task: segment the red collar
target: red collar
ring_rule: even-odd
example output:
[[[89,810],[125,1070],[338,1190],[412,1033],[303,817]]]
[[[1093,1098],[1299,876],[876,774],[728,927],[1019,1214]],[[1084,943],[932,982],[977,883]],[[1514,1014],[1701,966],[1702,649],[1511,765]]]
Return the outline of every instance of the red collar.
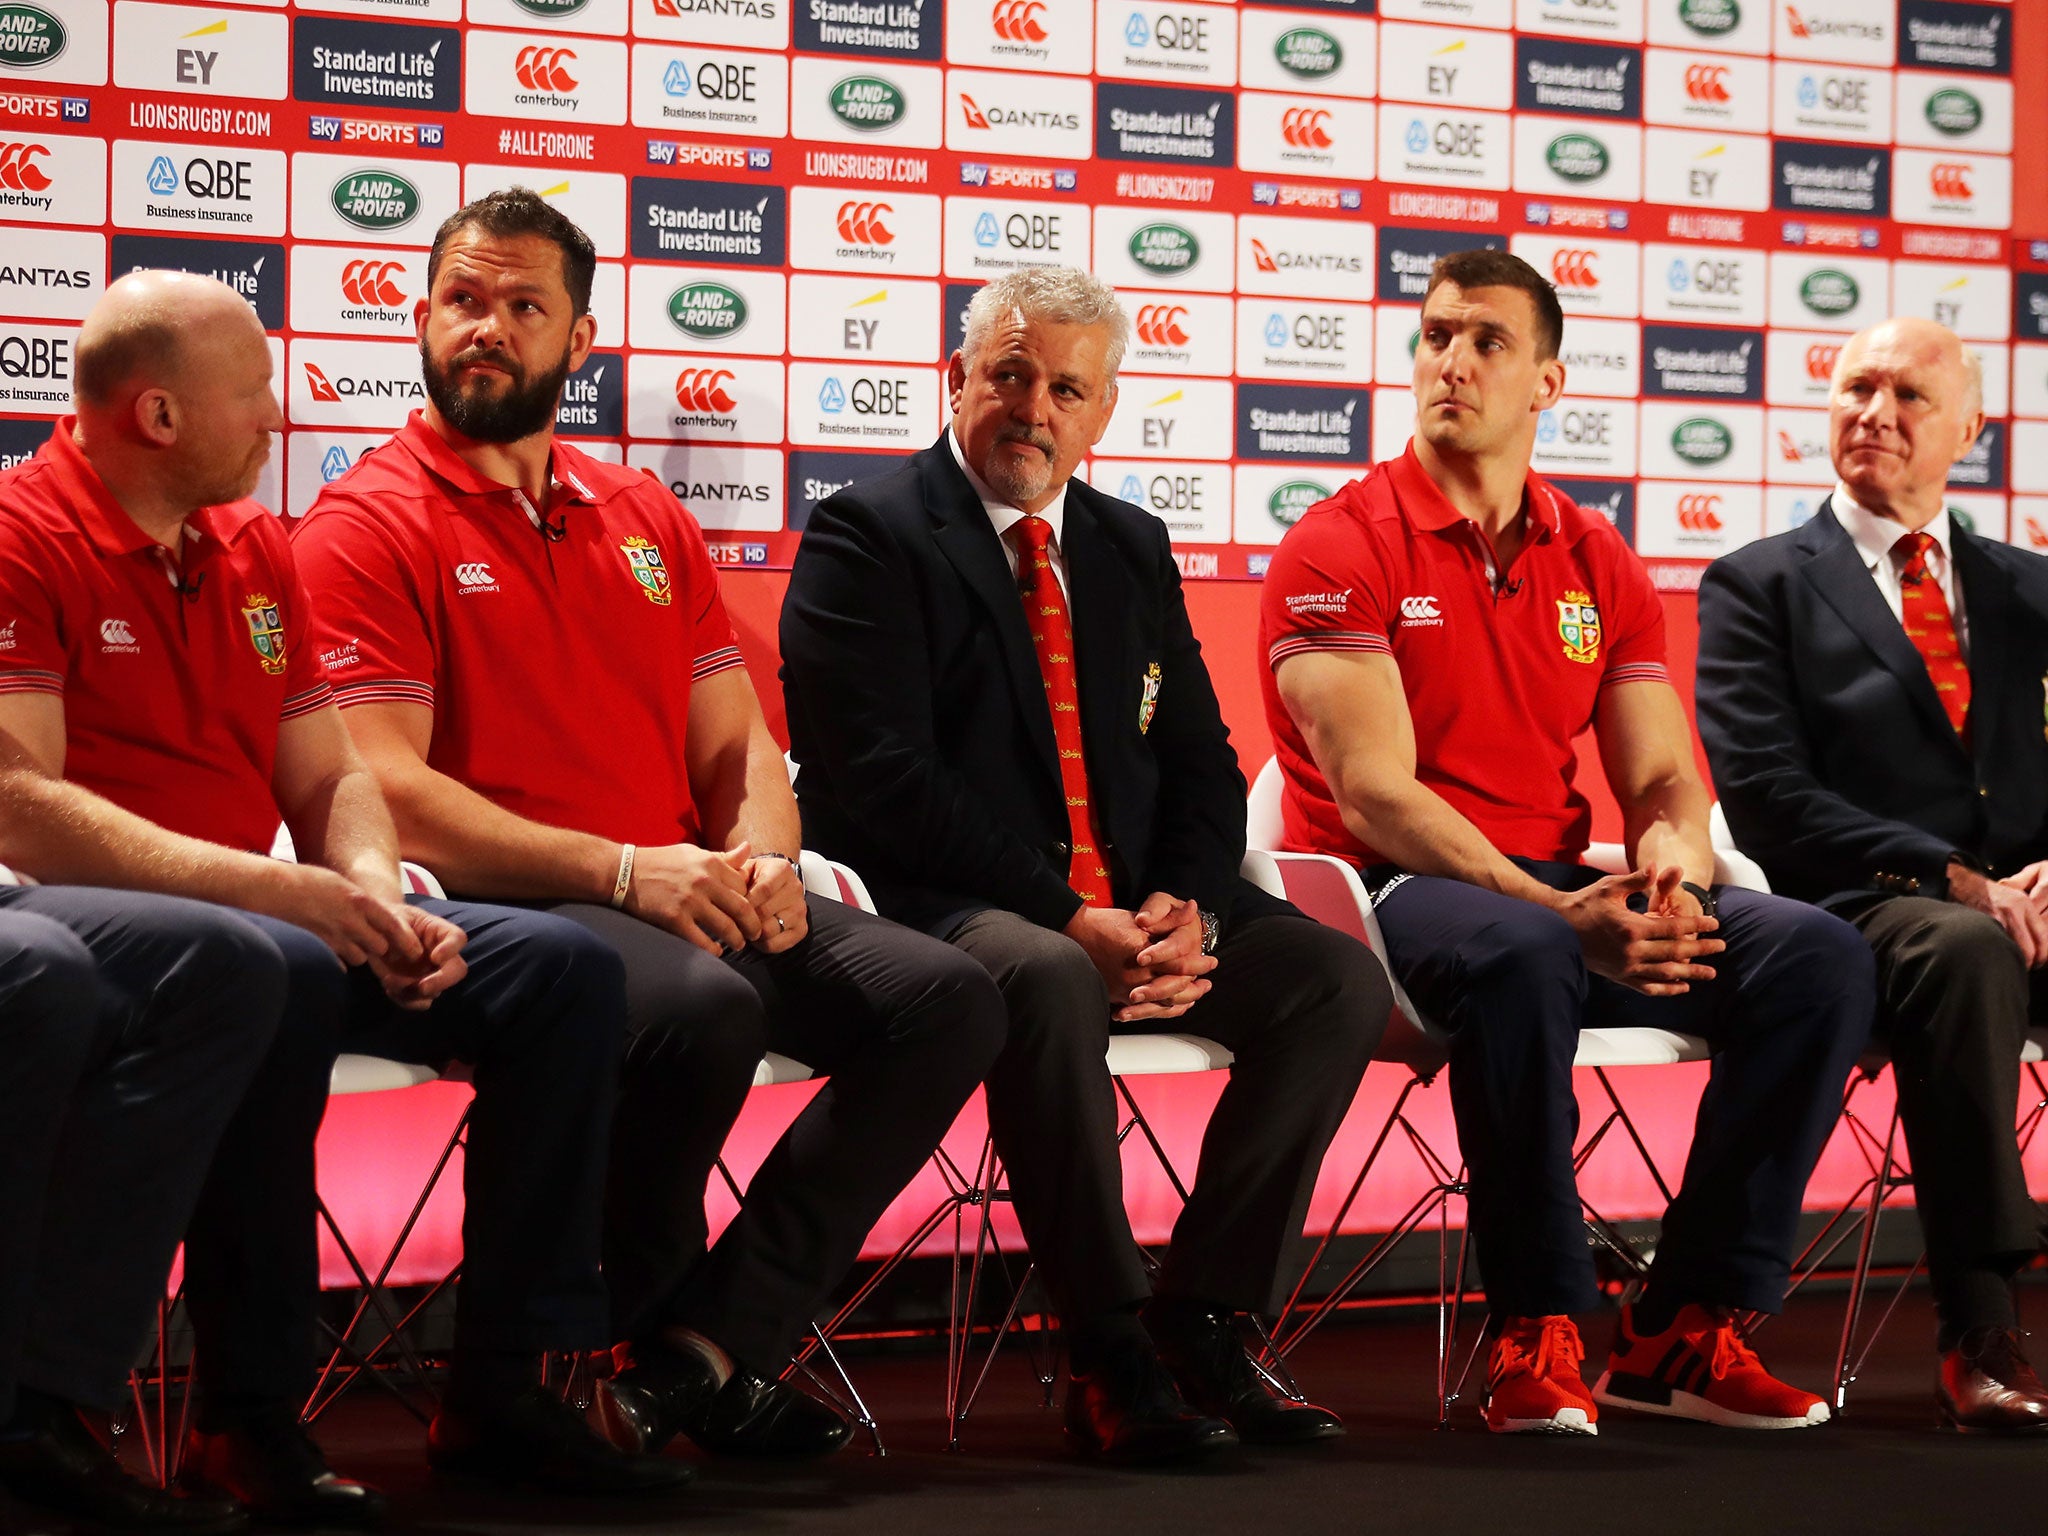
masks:
[[[508,495],[518,489],[484,477],[463,459],[425,419],[423,410],[415,409],[392,441],[404,447],[424,468],[459,492],[477,495]],[[551,484],[559,489],[553,501],[568,501],[596,505],[599,498],[590,485],[590,476],[571,460],[582,457],[563,443],[552,443],[549,468]]]
[[[1433,532],[1472,521],[1450,503],[1419,462],[1411,440],[1401,456],[1388,464],[1389,477],[1396,501],[1401,510],[1416,526]],[[1551,490],[1531,472],[1525,479],[1525,498],[1532,524],[1542,537],[1554,537],[1561,531],[1561,516]]]
[[[75,416],[67,415],[57,420],[55,429],[40,454],[54,476],[60,493],[82,531],[102,555],[122,555],[160,547],[119,504],[74,439]],[[271,514],[253,499],[200,508],[187,518],[185,528],[224,547],[231,547],[251,521]]]

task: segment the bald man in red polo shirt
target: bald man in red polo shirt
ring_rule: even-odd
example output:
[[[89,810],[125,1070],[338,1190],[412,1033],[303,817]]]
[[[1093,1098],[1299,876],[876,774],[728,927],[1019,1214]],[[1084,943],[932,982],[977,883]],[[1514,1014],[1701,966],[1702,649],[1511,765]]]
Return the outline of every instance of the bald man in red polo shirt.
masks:
[[[1422,1010],[1449,1030],[1451,1091],[1494,1332],[1485,1420],[1492,1430],[1597,1433],[1597,1404],[1752,1428],[1800,1428],[1827,1419],[1823,1400],[1771,1377],[1733,1325],[1739,1310],[1778,1311],[1802,1194],[1875,1009],[1872,969],[1849,925],[1801,904],[1714,885],[1707,811],[1685,715],[1665,673],[1662,611],[1644,569],[1617,532],[1529,470],[1538,420],[1563,394],[1562,315],[1552,286],[1511,254],[1470,250],[1438,262],[1425,299],[1415,366],[1416,430],[1407,452],[1308,512],[1277,550],[1261,599],[1265,701],[1284,773],[1285,846],[1343,856],[1362,870],[1387,940],[1389,966]],[[1608,1370],[1589,1393],[1579,1372],[1583,1349],[1570,1315],[1597,1299],[1571,1161],[1578,1120],[1571,1065],[1583,1025],[1647,1025],[1706,1037],[1717,1049],[1681,1189],[1668,1211],[1645,1293],[1623,1313]],[[1591,809],[1575,782],[1574,737],[1591,727],[1624,819],[1632,873],[1607,878],[1584,866]]]

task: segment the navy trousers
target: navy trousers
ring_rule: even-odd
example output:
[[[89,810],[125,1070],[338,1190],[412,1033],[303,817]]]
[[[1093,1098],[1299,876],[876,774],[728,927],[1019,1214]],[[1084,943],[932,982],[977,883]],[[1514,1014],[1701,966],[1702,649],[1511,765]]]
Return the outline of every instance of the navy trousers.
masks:
[[[11,1413],[17,1383],[93,1408],[111,1409],[147,1332],[170,1265],[219,1138],[274,1035],[285,996],[284,963],[275,945],[239,914],[197,902],[124,891],[54,886],[0,888],[0,1422]]]
[[[475,1092],[464,1165],[465,1210],[456,1338],[459,1346],[507,1352],[584,1349],[610,1342],[598,1255],[605,1157],[625,1031],[623,966],[615,952],[571,922],[519,909],[408,898],[464,928],[468,975],[421,1013],[392,1006],[366,967],[349,972],[313,934],[273,919],[250,917],[285,957],[289,989],[277,1038],[220,1142],[187,1238],[186,1292],[197,1339],[195,1367],[206,1401],[215,1411],[304,1398],[310,1389],[318,1292],[314,1150],[334,1058],[343,1050],[442,1067],[453,1060],[471,1065]]]
[[[1469,1216],[1491,1309],[1499,1317],[1583,1311],[1597,1300],[1594,1270],[1582,1223],[1571,1156],[1579,1122],[1571,1068],[1581,1027],[1648,1026],[1706,1038],[1715,1050],[1681,1186],[1666,1214],[1650,1283],[1670,1299],[1771,1312],[1781,1308],[1804,1187],[1837,1117],[1846,1077],[1872,1032],[1876,993],[1869,947],[1851,925],[1806,904],[1729,887],[1718,892],[1723,953],[1710,959],[1718,975],[1679,997],[1653,998],[1588,973],[1575,931],[1550,910],[1454,880],[1408,876],[1384,888],[1378,869],[1369,875],[1392,969],[1423,1013],[1450,1031],[1450,1093],[1470,1183]],[[1514,861],[1559,891],[1580,889],[1601,877],[1583,865]]]

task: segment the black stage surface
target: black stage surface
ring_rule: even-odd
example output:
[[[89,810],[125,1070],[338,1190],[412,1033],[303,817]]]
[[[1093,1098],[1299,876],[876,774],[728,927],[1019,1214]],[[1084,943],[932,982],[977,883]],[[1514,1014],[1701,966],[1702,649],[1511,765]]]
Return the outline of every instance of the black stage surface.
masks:
[[[864,1438],[829,1463],[789,1468],[702,1460],[697,1485],[662,1503],[575,1504],[439,1482],[423,1465],[418,1425],[382,1392],[359,1390],[320,1424],[319,1436],[337,1466],[380,1483],[394,1498],[397,1532],[564,1536],[588,1532],[788,1532],[811,1536],[990,1536],[1011,1532],[1225,1532],[1280,1536],[1372,1532],[1630,1532],[1826,1536],[1836,1533],[2048,1531],[2048,1438],[2019,1443],[1939,1433],[1932,1401],[1931,1317],[1923,1289],[1908,1297],[1877,1346],[1842,1420],[1812,1431],[1739,1432],[1607,1414],[1597,1440],[1490,1436],[1478,1420],[1475,1393],[1456,1407],[1453,1430],[1438,1432],[1430,1404],[1435,1313],[1377,1313],[1330,1326],[1303,1346],[1294,1363],[1307,1391],[1347,1416],[1350,1436],[1316,1448],[1246,1451],[1201,1471],[1128,1471],[1081,1464],[1065,1453],[1057,1410],[1043,1410],[1023,1356],[1004,1354],[956,1452],[944,1450],[939,1352],[854,1356],[850,1366],[882,1423],[889,1455],[868,1455]],[[1822,1391],[1841,1318],[1840,1294],[1801,1297],[1759,1337],[1767,1360],[1781,1375]],[[1603,1361],[1611,1320],[1595,1316],[1583,1324],[1596,1361]],[[2048,1298],[2030,1286],[2029,1310],[2038,1313]],[[35,1520],[14,1529],[54,1530]]]

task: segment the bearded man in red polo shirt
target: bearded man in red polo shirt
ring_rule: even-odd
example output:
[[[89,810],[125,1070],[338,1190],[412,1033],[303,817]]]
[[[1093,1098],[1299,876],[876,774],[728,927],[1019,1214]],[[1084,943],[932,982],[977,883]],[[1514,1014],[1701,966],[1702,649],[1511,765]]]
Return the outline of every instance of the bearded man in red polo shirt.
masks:
[[[834,901],[808,902],[795,865],[801,833],[782,755],[766,729],[697,523],[654,477],[596,461],[552,435],[563,381],[588,356],[596,330],[588,305],[596,255],[587,234],[534,193],[514,188],[458,209],[438,230],[416,319],[429,405],[326,490],[295,535],[295,550],[321,595],[320,644],[343,713],[393,805],[404,847],[456,890],[542,906],[594,931],[626,959],[629,1043],[606,1207],[605,1266],[622,1369],[603,1384],[604,1420],[617,1445],[653,1451],[681,1432],[714,1452],[816,1456],[843,1445],[852,1427],[823,1404],[777,1380],[792,1349],[888,1204],[922,1165],[1002,1045],[1001,1000],[984,972],[948,947]],[[830,1076],[754,1177],[741,1212],[706,1253],[705,1180],[768,1049]]]
[[[1849,925],[1801,904],[1713,884],[1708,808],[1682,706],[1666,678],[1661,606],[1642,566],[1617,532],[1529,470],[1538,421],[1563,395],[1562,314],[1552,286],[1516,256],[1482,249],[1445,256],[1430,276],[1415,363],[1416,430],[1407,452],[1308,512],[1279,546],[1265,584],[1260,637],[1266,706],[1284,773],[1285,846],[1349,859],[1372,891],[1395,977],[1449,1035],[1452,1103],[1470,1178],[1469,1212],[1493,1316],[1486,1422],[1492,1430],[1597,1433],[1597,1404],[1736,1426],[1793,1429],[1826,1420],[1823,1400],[1771,1377],[1735,1328],[1736,1312],[1779,1310],[1804,1186],[1832,1126],[1845,1076],[1871,1030],[1875,987],[1866,948]],[[1706,1037],[1717,1050],[1681,1189],[1668,1211],[1645,1292],[1623,1312],[1608,1370],[1588,1393],[1572,1314],[1597,1299],[1571,1161],[1578,1120],[1571,1065],[1584,1026],[1645,1025]],[[1574,737],[1591,727],[1624,818],[1631,873],[1604,877],[1583,865],[1591,811],[1575,781]]]

